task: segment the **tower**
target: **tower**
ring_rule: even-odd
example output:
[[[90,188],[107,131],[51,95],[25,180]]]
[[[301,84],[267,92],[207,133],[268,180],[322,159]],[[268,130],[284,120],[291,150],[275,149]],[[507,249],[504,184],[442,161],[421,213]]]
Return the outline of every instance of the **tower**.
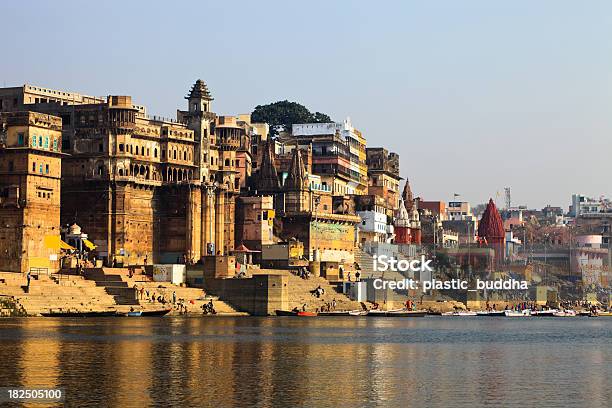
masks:
[[[306,170],[299,147],[296,145],[293,152],[287,178],[284,185],[285,195],[285,213],[298,213],[311,211],[311,205],[308,176]]]

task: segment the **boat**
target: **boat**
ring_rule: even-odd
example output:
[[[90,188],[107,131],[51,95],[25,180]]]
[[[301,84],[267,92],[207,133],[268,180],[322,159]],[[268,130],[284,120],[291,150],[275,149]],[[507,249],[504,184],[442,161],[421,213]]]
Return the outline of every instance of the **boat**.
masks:
[[[472,316],[477,316],[477,312],[469,311],[455,311],[451,312],[448,312],[442,313],[442,316],[459,316],[463,317]]]
[[[507,317],[527,317],[531,316],[531,311],[532,310],[526,309],[521,311],[509,310],[505,310],[503,314]]]
[[[576,312],[572,310],[560,310],[562,311],[557,311],[554,313],[553,314],[554,317],[574,317],[576,316]]]
[[[537,311],[534,315],[540,317],[555,317],[555,313],[556,313],[559,311],[555,309],[550,309],[548,310]]]
[[[347,316],[349,315],[349,311],[330,311],[328,312],[320,312],[319,311],[318,316]]]
[[[494,317],[498,317],[505,316],[505,311],[503,310],[501,311],[477,311],[476,314],[478,316]]]
[[[428,312],[427,310],[427,315],[434,316],[441,316],[442,314],[442,312],[438,311],[429,310]]]
[[[427,313],[427,311],[418,311],[404,310],[401,310],[397,311],[391,311],[387,312],[387,316],[390,317],[424,317]]]
[[[317,316],[317,312],[298,311],[294,311],[276,310],[275,312],[276,316],[304,316],[302,317],[309,316]]]
[[[147,310],[133,311],[127,312],[126,316],[131,317],[146,317],[159,316],[163,316],[167,314],[172,310],[170,309],[162,309],[158,310]]]
[[[599,311],[597,315],[598,316],[605,316],[607,317],[612,316],[612,312],[608,311]]]
[[[84,312],[72,311],[50,311],[48,312],[41,313],[42,316],[47,317],[110,317],[118,315],[115,311],[91,311],[87,312],[83,311]]]
[[[352,316],[365,316],[369,313],[368,312],[367,310],[353,310],[348,312],[348,314]]]
[[[367,311],[367,316],[370,317],[384,317],[387,315],[387,311],[375,309],[372,309]]]

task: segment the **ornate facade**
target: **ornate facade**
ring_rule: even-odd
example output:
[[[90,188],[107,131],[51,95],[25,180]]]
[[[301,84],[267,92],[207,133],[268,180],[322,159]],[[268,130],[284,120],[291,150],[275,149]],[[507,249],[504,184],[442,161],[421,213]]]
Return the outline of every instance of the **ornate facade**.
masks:
[[[60,116],[63,123],[61,143],[63,151],[69,154],[62,161],[61,224],[78,223],[97,246],[98,254],[109,263],[139,264],[155,262],[198,261],[202,256],[227,253],[234,248],[234,203],[240,187],[236,182],[236,153],[243,137],[247,137],[242,126],[214,114],[211,109],[213,99],[204,82],[198,79],[187,96],[188,107],[187,111],[178,111],[176,120],[148,116],[144,107],[133,104],[130,96],[110,96],[104,99],[28,86],[21,88],[6,88],[0,91],[1,98],[19,102],[9,110],[30,110]],[[31,96],[38,89],[49,98]]]

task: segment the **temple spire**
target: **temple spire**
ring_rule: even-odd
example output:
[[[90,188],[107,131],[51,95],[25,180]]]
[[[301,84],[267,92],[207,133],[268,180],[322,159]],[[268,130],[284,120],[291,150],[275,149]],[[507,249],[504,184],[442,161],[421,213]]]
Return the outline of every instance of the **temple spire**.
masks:
[[[275,165],[274,141],[268,140],[265,144],[265,148],[262,155],[262,163],[259,172],[259,176],[256,182],[257,190],[263,192],[276,192],[280,189],[280,185],[277,171]]]
[[[297,144],[294,148],[291,163],[289,169],[288,176],[285,182],[285,189],[298,191],[307,190],[309,186],[308,177],[303,159],[299,148]]]
[[[492,198],[491,198],[488,203],[486,208],[479,223],[478,230],[478,236],[481,238],[485,238],[489,243],[499,241],[503,241],[505,237],[505,232],[503,222]]]
[[[402,198],[405,204],[407,211],[411,211],[411,210],[413,206],[413,193],[412,193],[408,178],[406,178],[406,182],[402,193]]]

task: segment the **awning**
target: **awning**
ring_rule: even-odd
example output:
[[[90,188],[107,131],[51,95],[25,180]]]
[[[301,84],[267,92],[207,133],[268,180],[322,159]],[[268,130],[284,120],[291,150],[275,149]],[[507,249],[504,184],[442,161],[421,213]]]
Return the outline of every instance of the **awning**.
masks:
[[[61,240],[62,239],[58,236],[45,236],[44,239],[45,246],[50,249],[52,249],[58,251],[62,249],[67,250],[76,250],[73,247]]]
[[[83,239],[83,242],[87,248],[91,251],[95,249],[96,247],[96,245],[87,239]]]

